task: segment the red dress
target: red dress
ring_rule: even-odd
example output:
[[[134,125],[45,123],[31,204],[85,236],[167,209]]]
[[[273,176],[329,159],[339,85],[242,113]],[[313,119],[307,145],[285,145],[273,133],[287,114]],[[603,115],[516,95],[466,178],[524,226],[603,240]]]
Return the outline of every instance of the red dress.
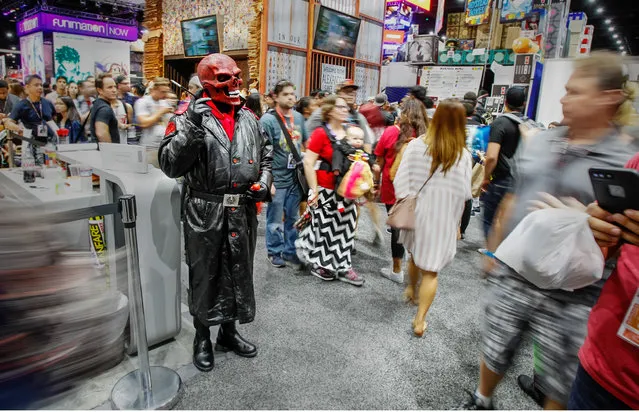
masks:
[[[390,170],[394,161],[396,156],[395,145],[399,137],[400,131],[397,126],[390,126],[385,130],[377,144],[374,154],[378,157],[384,157],[384,166],[382,170],[380,193],[380,200],[387,205],[392,205],[396,202],[394,186],[390,178]]]

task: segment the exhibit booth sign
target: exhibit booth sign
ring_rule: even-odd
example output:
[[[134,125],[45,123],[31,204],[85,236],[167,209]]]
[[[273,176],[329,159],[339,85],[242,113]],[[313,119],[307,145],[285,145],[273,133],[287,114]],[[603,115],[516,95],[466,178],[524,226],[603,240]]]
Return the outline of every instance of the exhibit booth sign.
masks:
[[[43,12],[39,12],[22,20],[17,23],[17,32],[19,37],[32,33],[40,31],[49,32],[57,32],[66,33],[128,41],[136,41],[138,37],[138,31],[136,26],[125,25],[93,20],[83,19]]]

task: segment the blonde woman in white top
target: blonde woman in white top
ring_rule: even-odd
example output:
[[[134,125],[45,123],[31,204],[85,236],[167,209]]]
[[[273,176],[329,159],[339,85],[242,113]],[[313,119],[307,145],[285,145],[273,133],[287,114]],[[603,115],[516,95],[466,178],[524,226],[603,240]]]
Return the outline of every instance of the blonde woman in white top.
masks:
[[[426,133],[408,144],[394,181],[396,198],[400,199],[412,195],[418,195],[416,207],[416,230],[402,230],[399,238],[411,255],[408,267],[410,282],[405,291],[405,297],[418,303],[418,309],[412,325],[415,335],[422,336],[426,328],[425,319],[436,293],[438,273],[453,259],[456,253],[457,232],[465,201],[471,198],[471,178],[472,166],[471,155],[466,148],[466,138],[465,127],[466,119],[464,106],[458,100],[444,100],[438,107]]]

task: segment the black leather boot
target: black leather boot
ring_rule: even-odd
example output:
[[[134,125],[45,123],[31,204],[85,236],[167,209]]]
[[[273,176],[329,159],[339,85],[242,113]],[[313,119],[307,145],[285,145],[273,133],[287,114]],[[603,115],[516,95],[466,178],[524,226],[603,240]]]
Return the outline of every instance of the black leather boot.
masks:
[[[244,339],[238,332],[234,321],[229,323],[225,323],[220,326],[215,349],[218,351],[226,352],[231,351],[240,356],[249,358],[257,356],[257,347]]]
[[[196,319],[194,319],[194,324],[196,331],[193,346],[193,364],[198,369],[205,372],[211,371],[214,367],[214,355],[212,345],[210,338],[210,332],[209,327],[203,324]]]

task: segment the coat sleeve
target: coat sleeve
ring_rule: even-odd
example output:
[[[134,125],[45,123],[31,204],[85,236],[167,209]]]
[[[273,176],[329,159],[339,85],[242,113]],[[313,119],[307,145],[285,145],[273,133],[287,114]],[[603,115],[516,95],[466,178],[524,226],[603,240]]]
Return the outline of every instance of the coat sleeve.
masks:
[[[181,177],[191,170],[198,158],[201,148],[204,144],[204,139],[205,133],[202,127],[195,127],[186,117],[186,115],[177,115],[172,118],[167,127],[164,138],[161,143],[158,152],[158,159],[161,169],[168,177],[173,178]]]
[[[404,152],[394,179],[393,184],[395,192],[396,199],[401,199],[412,195],[411,191],[410,172],[410,159],[412,150],[410,144],[408,144]]]
[[[259,183],[263,184],[270,189],[271,186],[273,182],[272,171],[273,147],[262,125],[258,123],[260,134],[259,140],[261,141],[261,151],[260,174]],[[270,190],[269,191],[269,198],[270,196]]]

